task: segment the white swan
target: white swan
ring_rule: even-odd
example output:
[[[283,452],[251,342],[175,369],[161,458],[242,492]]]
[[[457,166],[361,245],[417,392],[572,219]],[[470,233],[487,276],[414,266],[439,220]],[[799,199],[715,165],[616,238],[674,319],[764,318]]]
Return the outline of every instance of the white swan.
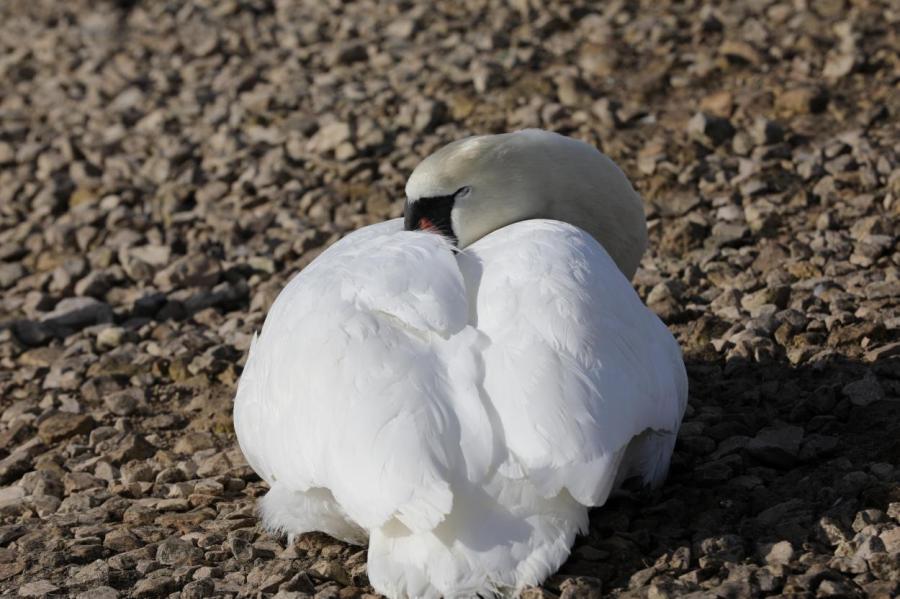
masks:
[[[288,284],[273,304],[259,337],[255,338],[236,395],[233,422],[248,464],[272,487],[260,504],[264,525],[291,535],[317,530],[352,543],[368,543],[368,575],[374,589],[392,598],[512,595],[526,585],[539,584],[566,560],[576,534],[588,526],[588,507],[602,505],[616,485],[631,475],[655,485],[664,479],[687,399],[687,381],[679,347],[667,329],[642,303],[624,275],[633,275],[647,240],[640,199],[614,163],[588,145],[555,134],[534,130],[465,139],[447,146],[420,163],[408,181],[406,219],[366,227],[335,243]]]

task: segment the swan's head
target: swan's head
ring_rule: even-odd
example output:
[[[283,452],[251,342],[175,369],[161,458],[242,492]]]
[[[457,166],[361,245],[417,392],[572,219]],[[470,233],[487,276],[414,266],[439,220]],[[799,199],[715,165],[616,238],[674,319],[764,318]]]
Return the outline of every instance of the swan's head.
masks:
[[[446,145],[423,160],[415,169],[409,179],[406,188],[407,200],[405,214],[405,227],[409,230],[432,230],[443,234],[455,242],[460,248],[464,248],[489,233],[511,223],[538,216],[538,201],[540,196],[530,184],[530,177],[526,177],[526,162],[532,157],[527,153],[518,152],[515,160],[510,160],[508,136],[497,135],[466,138]]]
[[[535,218],[547,218],[567,222],[585,230],[601,243],[627,277],[633,276],[647,243],[647,231],[641,201],[622,171],[608,158],[591,145],[554,133],[538,130],[526,130],[507,134],[471,137],[448,144],[426,158],[415,168],[406,185],[405,229],[410,230],[429,230],[440,233],[451,239],[461,249],[493,231],[515,222]]]

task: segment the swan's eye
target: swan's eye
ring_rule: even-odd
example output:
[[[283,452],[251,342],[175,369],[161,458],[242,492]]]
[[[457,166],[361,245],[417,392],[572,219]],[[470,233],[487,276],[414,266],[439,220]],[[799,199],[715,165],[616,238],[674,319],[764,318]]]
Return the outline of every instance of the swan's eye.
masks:
[[[455,192],[453,197],[456,199],[460,199],[470,196],[472,190],[470,186],[464,186]]]

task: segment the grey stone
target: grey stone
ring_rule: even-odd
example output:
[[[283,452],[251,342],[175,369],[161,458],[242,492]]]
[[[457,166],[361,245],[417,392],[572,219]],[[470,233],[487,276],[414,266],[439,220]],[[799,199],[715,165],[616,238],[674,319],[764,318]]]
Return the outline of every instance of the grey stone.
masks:
[[[24,583],[18,590],[18,596],[23,597],[46,597],[55,594],[59,589],[59,588],[47,580],[42,579]]]
[[[157,549],[156,556],[156,560],[161,564],[168,566],[190,564],[198,563],[202,558],[202,552],[199,548],[195,547],[189,542],[175,537],[171,537],[160,543]]]
[[[884,391],[875,376],[869,371],[863,378],[852,382],[844,386],[842,390],[845,396],[849,398],[854,405],[862,407],[868,406],[872,403],[883,400],[885,397]]]
[[[783,468],[792,466],[795,462],[800,451],[800,443],[803,438],[804,432],[802,428],[795,426],[788,425],[786,426],[770,427],[763,429],[747,443],[746,450],[753,457],[769,465]]]
[[[210,578],[204,578],[204,579],[192,581],[183,587],[181,593],[181,599],[200,599],[213,596],[215,591],[215,584]]]
[[[25,269],[20,263],[16,262],[12,263],[0,263],[0,289],[6,289],[16,284],[25,274]]]
[[[44,315],[41,320],[45,325],[55,328],[70,329],[78,329],[91,325],[111,322],[113,315],[112,309],[109,305],[91,297],[74,297],[61,300],[52,311]]]
[[[84,591],[76,595],[76,599],[116,599],[120,596],[118,591],[112,587],[103,585],[103,586],[94,587],[87,591]]]
[[[241,562],[250,562],[255,556],[255,552],[252,544],[246,540],[238,537],[230,539],[229,546],[230,550],[235,559]]]
[[[109,410],[114,414],[121,416],[129,416],[140,410],[145,401],[145,394],[143,390],[133,387],[112,393],[104,397],[104,403]]]
[[[138,581],[133,587],[131,596],[136,599],[151,599],[166,596],[178,589],[178,583],[169,576],[158,576],[153,578],[145,578]]]

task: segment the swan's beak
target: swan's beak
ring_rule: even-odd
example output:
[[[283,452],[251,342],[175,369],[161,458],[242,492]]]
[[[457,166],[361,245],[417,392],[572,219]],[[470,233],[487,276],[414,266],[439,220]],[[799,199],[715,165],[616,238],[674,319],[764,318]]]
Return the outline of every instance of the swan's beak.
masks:
[[[449,239],[456,245],[457,239],[452,227],[451,214],[454,203],[454,195],[436,197],[422,198],[413,201],[408,200],[405,207],[404,226],[407,231],[425,231],[437,233]]]

